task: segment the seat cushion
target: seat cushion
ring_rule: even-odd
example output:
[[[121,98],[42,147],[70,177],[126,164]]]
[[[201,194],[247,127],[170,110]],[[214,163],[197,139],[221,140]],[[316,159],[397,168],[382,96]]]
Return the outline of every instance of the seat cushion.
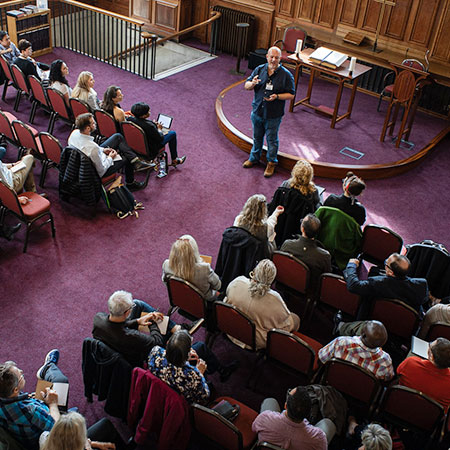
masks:
[[[40,215],[44,213],[49,211],[51,205],[49,201],[45,198],[34,192],[25,192],[18,195],[19,197],[26,196],[30,201],[25,205],[21,205],[23,213],[27,219],[31,220]]]
[[[305,335],[298,332],[294,332],[293,334],[297,336],[311,346],[315,353],[315,358],[313,366],[313,371],[317,370],[318,366],[318,354],[319,350],[324,346],[319,342],[310,337]]]

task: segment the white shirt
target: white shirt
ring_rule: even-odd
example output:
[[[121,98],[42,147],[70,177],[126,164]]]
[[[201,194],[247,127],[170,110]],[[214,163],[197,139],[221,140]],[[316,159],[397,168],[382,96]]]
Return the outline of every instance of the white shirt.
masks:
[[[94,142],[94,138],[92,136],[80,133],[80,130],[76,129],[71,134],[68,141],[68,145],[76,148],[82,151],[85,155],[89,157],[93,163],[100,177],[102,177],[108,169],[110,167],[113,165],[113,161],[111,157],[107,156],[99,145]]]
[[[13,182],[12,171],[8,168],[7,168],[5,164],[0,160],[0,181],[6,185],[10,188],[13,189]]]
[[[68,86],[65,84],[58,81],[56,81],[52,83],[50,87],[55,89],[62,93],[64,95],[68,94],[70,98],[70,96],[72,92],[72,89]]]

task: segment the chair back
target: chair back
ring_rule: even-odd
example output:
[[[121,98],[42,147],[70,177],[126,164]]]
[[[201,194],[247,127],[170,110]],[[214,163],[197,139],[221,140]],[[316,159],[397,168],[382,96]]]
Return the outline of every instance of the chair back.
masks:
[[[53,88],[50,87],[46,89],[49,105],[54,112],[64,119],[68,121],[72,121],[71,113],[67,106],[64,96],[61,92]]]
[[[23,219],[23,212],[16,193],[13,189],[11,189],[1,182],[0,183],[0,201],[3,206],[12,212],[19,217]]]
[[[187,281],[175,276],[170,276],[167,281],[167,285],[169,297],[169,300],[171,307],[179,307],[181,311],[186,313],[196,319],[203,318],[205,317],[206,306],[205,301],[200,291],[193,285]]]
[[[16,136],[12,127],[10,120],[7,116],[11,113],[6,113],[2,111],[0,111],[0,134],[4,135],[8,140],[12,142],[16,142],[17,140]]]
[[[40,81],[33,75],[29,75],[28,79],[33,97],[40,103],[46,107],[48,108],[48,103],[44,88],[43,87],[41,81]]]
[[[20,68],[17,65],[13,64],[11,66],[11,70],[16,83],[16,86],[21,90],[28,94],[29,91],[29,86],[27,82],[27,80],[24,74]]]
[[[151,158],[145,133],[142,128],[131,122],[125,121],[121,124],[122,128],[122,132],[127,143],[130,148],[138,154],[145,156],[147,158]]]
[[[393,253],[400,253],[403,244],[403,240],[398,234],[386,227],[372,224],[369,224],[364,227],[362,241],[362,247],[363,259],[364,259],[374,264],[381,266],[385,260]]]
[[[435,340],[440,337],[446,338],[446,339],[450,340],[450,324],[442,322],[438,322],[431,324],[425,340],[429,342],[433,342]]]
[[[444,408],[440,404],[419,391],[403,386],[396,385],[388,387],[383,396],[377,411],[387,420],[406,428],[412,428],[430,433],[432,434],[439,430],[445,415]]]
[[[193,423],[196,430],[201,434],[205,436],[212,441],[218,444],[223,448],[229,450],[243,450],[243,440],[241,432],[235,425],[213,410],[204,406],[197,404],[192,404],[193,414]]]
[[[42,148],[46,155],[48,159],[59,165],[61,154],[63,149],[58,139],[53,136],[47,132],[39,132],[38,137],[40,141]]]
[[[11,68],[9,63],[3,55],[0,55],[0,64],[7,79],[15,84],[15,81],[13,75],[11,71]]]
[[[402,61],[402,65],[426,72],[426,69],[423,63],[416,59],[406,59]]]
[[[267,359],[280,363],[288,368],[305,375],[309,378],[311,376],[315,359],[315,353],[311,346],[296,335],[283,330],[273,329],[267,333],[266,354]]]
[[[277,270],[276,281],[293,290],[302,294],[305,294],[309,285],[310,273],[308,266],[304,263],[289,253],[279,251],[275,251],[272,258]]]
[[[71,107],[74,119],[76,119],[79,115],[87,113],[91,113],[91,110],[88,104],[84,101],[80,99],[76,98],[71,98],[69,99],[70,107]]]
[[[358,309],[361,298],[360,296],[349,292],[344,278],[341,276],[329,273],[325,273],[320,276],[319,287],[319,294],[318,301],[332,307],[337,310],[340,310],[349,315],[355,317]]]
[[[416,310],[402,301],[397,299],[375,299],[373,302],[373,308],[369,318],[372,320],[377,320],[383,323],[390,337],[398,338],[407,345],[410,345],[411,336],[415,334],[419,324],[419,315]]]
[[[117,127],[114,117],[110,114],[103,110],[95,110],[94,115],[97,125],[97,129],[100,134],[101,135],[107,138],[118,132]]]
[[[252,351],[256,351],[256,335],[255,324],[249,317],[232,305],[222,302],[215,302],[215,312],[217,328],[221,331],[245,344],[250,347]]]
[[[360,366],[347,361],[333,358],[325,364],[323,374],[321,380],[321,384],[332,386],[340,392],[351,402],[363,405],[370,409],[373,407],[382,389],[381,383],[372,373]]]
[[[42,149],[37,142],[34,134],[29,126],[23,122],[19,120],[15,120],[11,123],[13,128],[21,147],[25,149],[30,149],[34,151],[36,155],[45,155]]]
[[[306,42],[307,33],[303,30],[299,28],[295,27],[289,27],[285,29],[283,41],[284,50],[288,53],[294,53],[296,49],[296,44],[298,39],[301,39],[303,42],[303,49]]]

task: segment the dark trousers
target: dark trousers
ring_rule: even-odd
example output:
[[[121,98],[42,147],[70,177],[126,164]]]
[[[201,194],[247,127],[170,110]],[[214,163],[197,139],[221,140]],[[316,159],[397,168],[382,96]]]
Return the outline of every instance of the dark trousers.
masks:
[[[212,350],[207,347],[205,343],[200,341],[193,344],[192,347],[197,353],[199,357],[205,361],[207,366],[206,374],[213,374],[221,368],[221,365],[216,356],[212,351]]]
[[[103,176],[104,177],[111,175],[119,171],[124,166],[126,183],[132,183],[134,180],[134,170],[131,161],[137,158],[136,154],[133,151],[127,144],[124,137],[120,133],[116,133],[103,142],[99,147],[106,148],[111,148],[115,150],[119,153],[123,160],[115,161],[113,165],[107,170]]]
[[[176,132],[171,130],[165,135],[164,136],[163,141],[163,145],[164,145],[168,144],[171,156],[171,161],[175,160],[178,156],[177,151],[177,137]]]
[[[88,438],[92,441],[107,442],[111,442],[115,444],[117,450],[125,450],[125,444],[121,437],[110,420],[102,417],[102,419],[88,428],[87,433]]]

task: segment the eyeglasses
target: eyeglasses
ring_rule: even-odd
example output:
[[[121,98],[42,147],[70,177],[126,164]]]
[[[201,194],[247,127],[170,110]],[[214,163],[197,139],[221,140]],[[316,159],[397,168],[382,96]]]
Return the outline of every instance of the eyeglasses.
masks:
[[[384,266],[390,269],[391,270],[393,270],[389,264],[388,265],[388,260],[387,258],[384,262]]]
[[[136,306],[136,304],[133,304],[131,307],[126,310],[125,310],[124,314],[128,312],[129,311],[133,310]]]

